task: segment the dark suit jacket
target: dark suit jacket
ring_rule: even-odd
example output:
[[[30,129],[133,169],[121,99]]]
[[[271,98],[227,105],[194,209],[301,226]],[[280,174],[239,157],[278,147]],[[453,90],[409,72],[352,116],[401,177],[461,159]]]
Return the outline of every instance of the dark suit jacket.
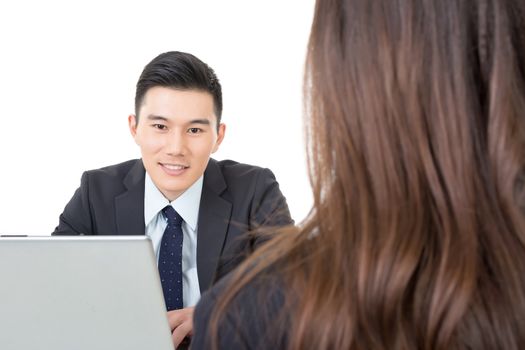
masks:
[[[198,220],[197,245],[197,269],[201,292],[205,291],[218,279],[238,265],[263,239],[255,235],[245,235],[247,231],[263,226],[281,226],[294,223],[291,219],[286,201],[271,170],[226,160],[221,162],[211,159],[205,171]],[[144,193],[145,171],[142,161],[138,159],[99,169],[85,172],[82,176],[81,184],[60,216],[59,223],[52,235],[145,235],[144,208]]]
[[[298,295],[289,295],[291,289],[287,289],[278,270],[274,271],[261,273],[252,280],[235,294],[228,305],[219,316],[217,335],[217,348],[227,350],[268,350],[289,349],[288,332],[292,324],[290,317],[293,311],[293,301],[302,297]],[[231,280],[230,275],[220,281],[204,293],[196,306],[193,316],[193,334],[191,344],[191,350],[205,350],[213,348],[214,342],[210,328],[210,318],[218,303],[231,286]]]

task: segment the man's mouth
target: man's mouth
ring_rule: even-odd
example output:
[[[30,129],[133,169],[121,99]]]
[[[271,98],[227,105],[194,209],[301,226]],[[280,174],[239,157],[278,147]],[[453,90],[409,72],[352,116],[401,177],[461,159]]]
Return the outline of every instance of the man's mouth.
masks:
[[[175,170],[173,171],[182,170],[189,168],[189,166],[181,164],[173,164],[163,163],[159,163],[160,165],[169,170]]]

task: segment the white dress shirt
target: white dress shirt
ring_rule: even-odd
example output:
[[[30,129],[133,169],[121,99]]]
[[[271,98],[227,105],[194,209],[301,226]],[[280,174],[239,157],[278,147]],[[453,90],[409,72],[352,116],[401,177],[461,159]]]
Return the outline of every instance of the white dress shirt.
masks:
[[[197,257],[197,229],[198,217],[203,181],[203,175],[196,182],[174,201],[170,203],[158,189],[146,171],[145,182],[144,209],[144,216],[146,227],[146,234],[152,241],[155,254],[158,262],[160,245],[164,231],[167,225],[167,221],[162,212],[163,208],[170,204],[183,219],[182,229],[183,235],[182,267],[183,279],[183,303],[184,307],[190,307],[195,305],[200,298],[200,291],[197,270],[196,255]]]

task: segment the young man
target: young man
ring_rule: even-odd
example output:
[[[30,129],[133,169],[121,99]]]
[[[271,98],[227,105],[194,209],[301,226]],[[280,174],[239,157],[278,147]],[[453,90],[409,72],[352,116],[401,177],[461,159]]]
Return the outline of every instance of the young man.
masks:
[[[217,161],[209,158],[219,147],[224,138],[225,126],[221,121],[222,103],[221,86],[213,70],[193,55],[180,52],[167,52],[153,59],[144,69],[137,84],[135,102],[135,114],[128,117],[131,134],[140,148],[142,158],[83,173],[80,185],[61,215],[53,235],[89,234],[94,235],[148,235],[152,240],[157,258],[175,346],[185,337],[191,335],[193,307],[197,302],[201,293],[241,262],[263,240],[255,235],[247,236],[246,232],[262,226],[281,226],[293,223],[284,197],[273,174],[270,170],[230,161]]]

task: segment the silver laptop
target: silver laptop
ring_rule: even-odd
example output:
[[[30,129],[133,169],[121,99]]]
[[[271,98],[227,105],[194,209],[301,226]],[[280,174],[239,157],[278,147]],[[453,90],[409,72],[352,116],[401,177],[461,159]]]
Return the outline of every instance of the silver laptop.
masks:
[[[78,237],[0,237],[0,350],[44,349],[49,350],[143,350],[148,349],[173,350],[169,326],[155,259],[150,240],[144,236],[99,236],[91,237],[82,236]]]

